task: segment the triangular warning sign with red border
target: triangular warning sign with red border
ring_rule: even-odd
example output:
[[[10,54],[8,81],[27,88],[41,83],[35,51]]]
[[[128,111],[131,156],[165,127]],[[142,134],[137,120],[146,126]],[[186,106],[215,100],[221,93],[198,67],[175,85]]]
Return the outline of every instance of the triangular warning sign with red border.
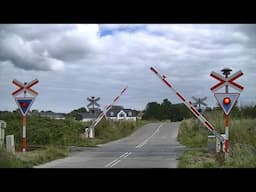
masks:
[[[31,107],[33,103],[35,98],[31,97],[15,97],[15,100],[19,108],[22,115],[25,116],[26,116]]]
[[[240,93],[214,93],[214,95],[216,99],[226,115],[229,115],[230,112],[236,103],[236,102],[238,99],[240,95]],[[227,101],[225,105],[225,103],[224,99],[225,100]]]

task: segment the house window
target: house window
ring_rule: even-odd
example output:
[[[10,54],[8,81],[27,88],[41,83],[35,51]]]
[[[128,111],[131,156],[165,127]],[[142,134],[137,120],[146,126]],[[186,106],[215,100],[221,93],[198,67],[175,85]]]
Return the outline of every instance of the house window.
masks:
[[[124,114],[122,113],[118,116],[123,117],[124,117]]]
[[[110,116],[114,117],[112,116],[114,116],[114,112],[110,112]]]
[[[130,116],[132,116],[132,112],[130,110],[128,113],[128,116],[132,117]]]

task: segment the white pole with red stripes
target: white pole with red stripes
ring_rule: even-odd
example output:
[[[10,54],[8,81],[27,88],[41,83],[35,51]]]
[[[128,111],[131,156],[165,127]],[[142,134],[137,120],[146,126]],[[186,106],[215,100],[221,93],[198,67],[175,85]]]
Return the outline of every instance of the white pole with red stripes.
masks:
[[[95,128],[96,126],[106,114],[112,107],[120,97],[126,90],[128,87],[127,85],[121,92],[119,95],[120,96],[115,97],[115,98],[111,104],[104,107],[103,111],[92,123],[92,124],[89,129],[89,137],[92,138],[94,137]]]
[[[185,97],[180,94],[166,79],[166,77],[165,75],[161,75],[154,67],[150,67],[150,70],[153,72],[167,85],[178,97],[192,113],[202,122],[204,126],[216,136],[222,143],[224,142],[224,138],[214,129],[213,125],[203,117],[193,105],[191,101],[186,101]]]

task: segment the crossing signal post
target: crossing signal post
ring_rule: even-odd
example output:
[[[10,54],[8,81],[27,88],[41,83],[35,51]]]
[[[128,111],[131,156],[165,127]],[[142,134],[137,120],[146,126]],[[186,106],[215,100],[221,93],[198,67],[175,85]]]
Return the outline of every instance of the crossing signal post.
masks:
[[[100,97],[96,98],[93,96],[91,98],[87,98],[87,99],[90,103],[86,106],[90,109],[89,110],[92,114],[94,118],[93,121],[95,121],[97,113],[96,115],[96,113],[95,106],[100,107],[100,105],[96,102],[100,100]],[[89,138],[94,138],[95,136],[95,129],[93,128],[89,128]],[[90,108],[88,107],[92,106],[92,108]]]
[[[21,150],[24,154],[26,151],[27,144],[26,139],[26,117],[35,99],[35,98],[38,94],[37,92],[32,89],[31,88],[31,87],[39,82],[37,79],[34,80],[28,83],[27,82],[23,83],[19,82],[19,81],[15,79],[11,82],[15,85],[19,87],[17,90],[12,93],[13,98],[14,96],[15,101],[19,108],[20,112],[22,116],[22,133]],[[27,92],[34,96],[35,97],[28,97],[26,96]],[[16,97],[23,92],[25,96],[21,97]]]
[[[196,102],[193,103],[193,105],[198,108],[197,109],[201,114],[202,112],[202,108],[201,107],[202,105],[207,106],[207,105],[204,101],[208,98],[206,97],[201,98],[197,98],[193,96],[192,95],[192,99]]]
[[[224,119],[225,129],[225,138],[222,151],[225,152],[225,156],[226,160],[228,158],[229,146],[229,123],[230,119],[229,115],[231,111],[237,102],[238,99],[240,95],[240,93],[229,93],[229,86],[239,91],[240,92],[245,88],[233,81],[243,75],[242,71],[239,71],[230,76],[229,76],[232,70],[233,69],[227,68],[225,68],[221,70],[224,76],[224,77],[214,72],[213,72],[209,75],[220,81],[219,83],[211,87],[211,89],[213,93],[221,108],[223,109],[225,117]],[[216,91],[223,87],[225,86],[225,93],[216,93]]]
[[[121,92],[119,95],[120,96],[116,96],[111,104],[108,105],[104,107],[103,111],[101,113],[97,118],[98,119],[94,119],[94,120],[89,128],[89,130],[93,129],[94,131],[96,126],[106,114],[112,107],[117,101],[126,90],[128,87],[127,85]]]
[[[206,97],[201,98],[197,98],[193,96],[192,95],[192,99],[195,101],[192,103],[194,106],[195,107],[197,107],[198,112],[202,114],[203,112],[203,108],[202,110],[201,106],[207,106],[207,105],[204,101],[208,98]],[[198,122],[198,128],[200,131],[201,124],[199,119]]]

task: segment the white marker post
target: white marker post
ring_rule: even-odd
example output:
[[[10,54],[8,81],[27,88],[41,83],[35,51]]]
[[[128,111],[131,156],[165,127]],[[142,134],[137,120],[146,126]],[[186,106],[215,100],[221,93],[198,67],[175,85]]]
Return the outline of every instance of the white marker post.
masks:
[[[0,120],[0,147],[3,146],[4,146],[5,131],[6,126],[6,122],[2,120]]]
[[[15,146],[14,139],[14,135],[10,135],[6,136],[6,151],[10,153],[15,154]]]

